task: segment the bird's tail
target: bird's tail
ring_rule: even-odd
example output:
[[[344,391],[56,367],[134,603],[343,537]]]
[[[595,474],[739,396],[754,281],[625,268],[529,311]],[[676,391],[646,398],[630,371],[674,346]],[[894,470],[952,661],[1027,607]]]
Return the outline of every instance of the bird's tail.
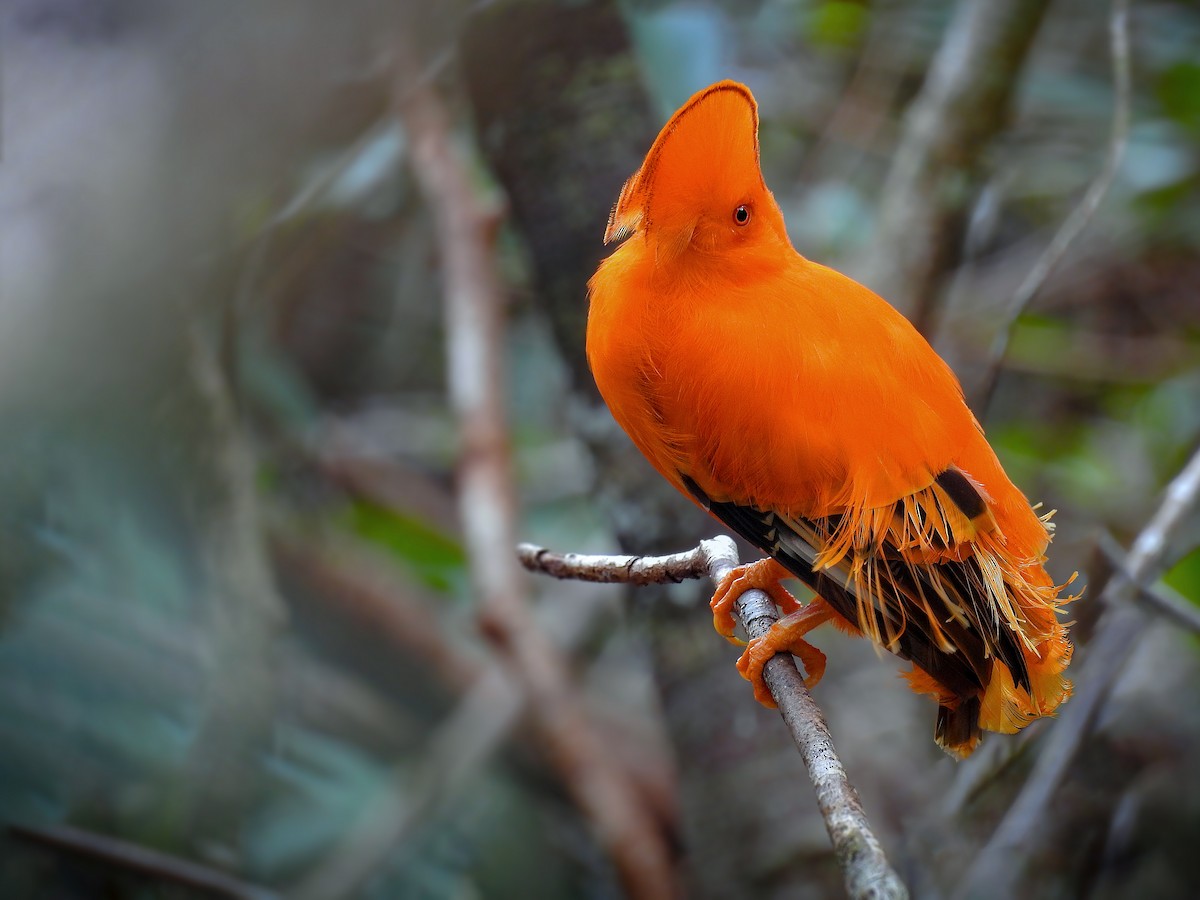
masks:
[[[913,670],[905,675],[913,691],[931,695],[940,703],[934,738],[948,752],[960,758],[973,752],[984,730],[1013,734],[1036,717],[1052,714],[1072,689],[1064,674],[1072,649],[1057,615],[1061,586],[1054,585],[1038,559],[1015,560],[994,523],[969,514],[972,505],[937,484],[891,508],[852,510],[832,518],[808,519],[710,499],[691,483],[688,487],[707,509],[748,540],[766,551],[819,594],[852,626],[881,647],[913,663]]]
[[[957,759],[962,759],[970,755],[978,745],[983,736],[980,721],[980,702],[978,697],[973,697],[959,703],[955,707],[939,706],[935,729],[935,741],[944,750]]]

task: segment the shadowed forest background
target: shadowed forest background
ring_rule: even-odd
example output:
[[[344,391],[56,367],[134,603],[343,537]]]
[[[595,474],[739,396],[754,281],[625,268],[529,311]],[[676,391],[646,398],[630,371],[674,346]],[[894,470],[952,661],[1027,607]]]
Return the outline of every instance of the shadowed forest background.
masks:
[[[727,76],[748,83],[760,102],[763,169],[801,254],[859,277],[910,316],[954,367],[1012,479],[1057,513],[1049,570],[1061,581],[1078,569],[1087,593],[1070,607],[1078,677],[1107,621],[1129,622],[1132,652],[1112,659],[1116,681],[1064,776],[1011,859],[1018,897],[1195,897],[1200,881],[1200,651],[1200,516],[1173,530],[1159,595],[1193,613],[1192,628],[1141,603],[1106,609],[1099,591],[1200,441],[1200,7],[1189,0],[1137,1],[1128,18],[1129,92],[1115,91],[1108,4],[1091,0],[769,0],[419,3],[376,0],[3,0],[0,4],[0,435],[0,892],[4,897],[605,898],[635,893],[613,862],[616,837],[579,810],[581,769],[542,737],[557,711],[527,697],[506,649],[515,623],[564,660],[559,702],[638,802],[687,897],[839,897],[842,883],[804,768],[778,715],[758,706],[733,666],[738,652],[712,631],[707,582],[631,589],[517,576],[473,549],[463,517],[507,525],[513,538],[580,552],[669,553],[721,530],[658,478],[614,425],[595,392],[583,353],[586,295],[610,207],[668,115],[694,91]],[[823,628],[829,671],[814,693],[877,834],[914,897],[953,897],[1060,721],[1040,721],[1017,737],[990,735],[976,757],[957,765],[932,743],[933,703],[906,690],[898,660]],[[483,439],[452,396],[448,340],[481,324],[448,317],[443,297],[457,285],[445,214],[465,201],[502,318],[481,337],[500,344],[504,406]],[[1025,306],[1012,298],[1118,145],[1125,151],[1094,216]],[[511,476],[498,509],[460,505],[455,486],[480,452]],[[421,178],[420,142],[442,135],[468,195]],[[499,607],[484,598],[512,582]]]

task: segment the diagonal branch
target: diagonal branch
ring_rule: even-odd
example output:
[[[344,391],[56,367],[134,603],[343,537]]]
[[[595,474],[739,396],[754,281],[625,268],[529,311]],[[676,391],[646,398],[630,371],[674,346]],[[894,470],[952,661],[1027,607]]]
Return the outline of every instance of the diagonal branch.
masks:
[[[1147,612],[1130,602],[1140,587],[1153,582],[1172,562],[1172,539],[1200,504],[1200,450],[1196,451],[1182,471],[1172,480],[1156,513],[1138,536],[1127,557],[1101,595],[1101,602],[1110,609],[1096,638],[1088,645],[1088,658],[1077,678],[1077,691],[1052,729],[1027,781],[972,868],[961,896],[1015,896],[1015,887],[1030,855],[1036,850],[1038,825],[1045,820],[1052,799],[1092,728],[1098,714],[1150,620]]]
[[[1049,3],[1045,0],[966,0],[958,6],[920,92],[905,117],[902,133],[880,199],[878,231],[860,280],[883,293],[923,331],[928,331],[933,301],[943,274],[957,262],[959,224],[972,199],[970,180],[989,142],[1007,123],[1012,96],[1021,70]]]
[[[562,782],[608,852],[631,898],[673,896],[676,876],[670,857],[665,824],[654,817],[649,803],[603,743],[571,681],[565,659],[537,623],[526,600],[518,566],[511,552],[515,513],[503,386],[503,299],[492,255],[498,217],[480,201],[465,159],[452,138],[450,118],[440,97],[426,81],[414,77],[397,96],[397,112],[410,141],[413,173],[433,215],[444,278],[450,402],[459,424],[462,441],[458,485],[459,507],[474,589],[481,602],[481,623],[497,657],[510,669],[525,692],[538,735]],[[402,59],[413,59],[412,47],[406,47]]]
[[[908,897],[907,889],[888,862],[838,756],[824,716],[809,693],[791,655],[778,653],[764,667],[764,678],[795,741],[808,772],[843,875],[848,895],[855,900],[897,900]],[[701,542],[694,550],[662,557],[560,555],[529,544],[518,545],[517,556],[527,569],[556,577],[608,582],[659,583],[706,576],[717,582],[739,564],[736,546],[730,538],[723,536]],[[737,600],[736,611],[751,640],[766,633],[779,617],[773,602],[763,591],[749,590]]]
[[[1004,319],[999,326],[991,349],[989,366],[974,394],[972,408],[982,420],[992,400],[1016,322],[1046,282],[1070,247],[1090,222],[1114,181],[1128,142],[1131,100],[1131,67],[1128,26],[1128,0],[1113,0],[1109,23],[1110,47],[1113,71],[1114,108],[1106,154],[1102,167],[1019,286],[1006,311]]]
[[[97,861],[165,883],[172,884],[229,900],[276,900],[278,895],[264,887],[245,882],[217,869],[117,838],[63,825],[41,827],[13,824],[7,828],[11,837],[60,852]]]
[[[284,892],[293,900],[319,900],[350,895],[434,819],[478,785],[489,762],[515,740],[538,752],[538,737],[519,727],[528,717],[528,697],[499,659],[481,662],[457,646],[429,617],[428,598],[402,591],[371,556],[344,545],[276,530],[271,536],[272,553],[278,568],[301,578],[350,617],[379,634],[400,653],[412,657],[459,697],[454,705],[426,735],[421,748],[410,756],[419,760],[416,769],[406,761],[397,765],[329,853]],[[556,635],[567,650],[578,648],[595,629],[602,607],[595,603],[572,607],[573,614],[556,617]],[[632,779],[646,786],[653,797],[663,796],[662,781],[652,779],[665,763],[642,753],[633,765],[623,761]],[[380,710],[363,710],[372,728],[379,725]],[[297,686],[309,708],[312,683]],[[614,723],[606,723],[608,738],[622,735]],[[666,820],[669,801],[655,806]]]
[[[1107,562],[1113,566],[1115,575],[1137,585],[1135,600],[1144,607],[1177,627],[1182,628],[1200,636],[1200,608],[1164,583],[1153,585],[1139,582],[1125,567],[1124,550],[1111,534],[1106,531],[1101,534],[1099,541],[1099,550]]]

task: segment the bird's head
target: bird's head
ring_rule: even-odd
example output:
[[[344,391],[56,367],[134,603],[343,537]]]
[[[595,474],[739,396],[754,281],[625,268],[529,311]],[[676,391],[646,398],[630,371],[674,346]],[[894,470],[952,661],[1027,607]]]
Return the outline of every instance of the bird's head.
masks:
[[[625,183],[605,231],[605,243],[640,235],[655,245],[656,259],[671,259],[690,253],[726,256],[732,251],[788,243],[782,214],[762,178],[759,159],[757,105],[748,87],[733,81],[721,81],[697,93],[665,124],[639,170]]]

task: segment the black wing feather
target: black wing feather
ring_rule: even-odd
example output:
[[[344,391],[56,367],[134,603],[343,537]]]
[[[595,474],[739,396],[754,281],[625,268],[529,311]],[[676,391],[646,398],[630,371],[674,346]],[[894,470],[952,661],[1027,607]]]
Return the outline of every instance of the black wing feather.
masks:
[[[991,628],[970,601],[982,579],[974,559],[919,565],[908,563],[896,553],[888,554],[885,546],[885,559],[890,577],[881,580],[881,588],[889,595],[871,599],[862,605],[876,620],[879,634],[900,634],[889,650],[921,668],[948,689],[965,698],[982,693],[990,679],[993,658],[998,658],[1008,666],[1017,684],[1029,689],[1029,677],[1024,657],[1015,635],[997,620]],[[812,567],[818,551],[775,513],[731,502],[712,501],[692,479],[682,476],[685,485],[699,503],[740,536],[773,557],[830,604],[833,609],[854,626],[859,628],[859,605],[852,580],[832,577],[831,570]],[[966,477],[949,476],[939,483],[966,515],[974,505],[971,498],[984,503]],[[968,601],[960,606],[967,621],[955,615],[934,585],[934,578],[941,578],[943,589]],[[922,598],[938,619],[938,626],[955,650],[943,649],[917,598]],[[816,533],[829,533],[833,528],[813,524]],[[902,619],[900,609],[909,610]]]

